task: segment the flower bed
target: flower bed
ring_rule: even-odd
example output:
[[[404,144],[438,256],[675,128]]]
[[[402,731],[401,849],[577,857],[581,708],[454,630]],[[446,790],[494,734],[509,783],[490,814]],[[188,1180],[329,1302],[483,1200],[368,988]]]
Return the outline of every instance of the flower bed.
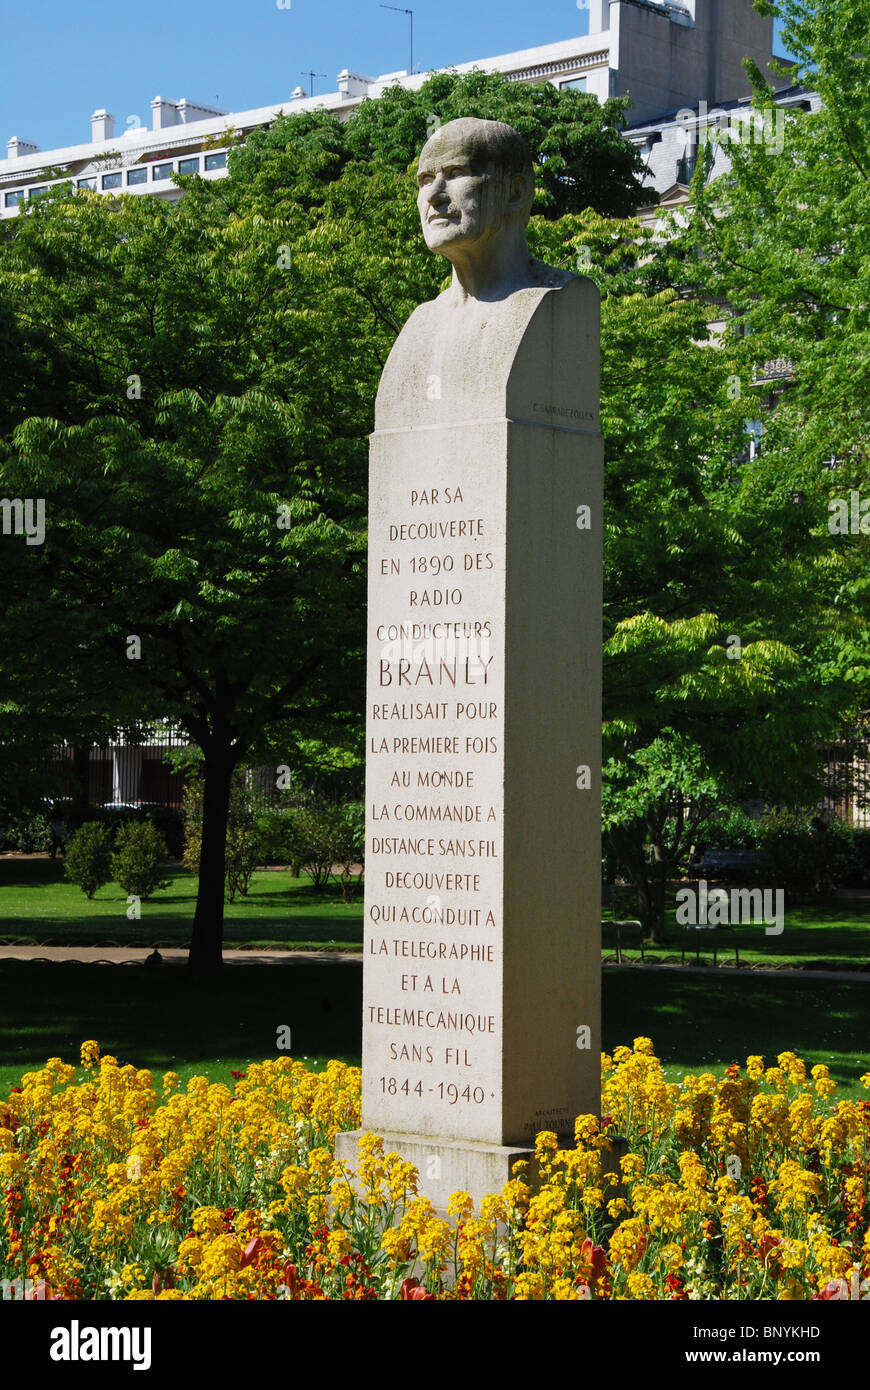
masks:
[[[335,1061],[319,1074],[286,1057],[253,1065],[229,1087],[193,1077],[183,1093],[173,1072],[164,1075],[158,1092],[151,1073],[100,1055],[96,1042],[82,1044],[82,1070],[53,1058],[0,1103],[0,1275],[8,1297],[151,1300],[530,1299],[791,1299],[867,1297],[860,1284],[870,1271],[870,1231],[866,1204],[870,1102],[838,1101],[826,1067],[807,1069],[791,1052],[766,1069],[760,1057],[676,1084],[667,1082],[648,1038],[602,1057],[603,1118],[579,1116],[573,1148],[560,1148],[555,1134],[540,1133],[535,1144],[544,1185],[532,1192],[521,1169],[475,1212],[468,1194],[455,1193],[445,1222],[417,1192],[417,1171],[370,1134],[361,1141],[356,1193],[334,1153],[335,1133],[360,1125],[360,1072]],[[610,1148],[615,1135],[628,1142],[621,1159]]]

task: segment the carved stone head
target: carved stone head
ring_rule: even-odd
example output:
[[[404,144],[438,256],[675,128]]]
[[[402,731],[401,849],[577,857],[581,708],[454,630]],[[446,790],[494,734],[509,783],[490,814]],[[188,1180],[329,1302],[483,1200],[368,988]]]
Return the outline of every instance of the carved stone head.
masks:
[[[530,216],[535,191],[531,153],[523,135],[502,122],[462,117],[439,128],[424,146],[418,162],[418,202],[424,237],[430,250],[451,258],[452,251],[461,247],[466,255],[478,248],[485,255],[491,243],[506,234],[514,238],[519,231],[523,235]]]

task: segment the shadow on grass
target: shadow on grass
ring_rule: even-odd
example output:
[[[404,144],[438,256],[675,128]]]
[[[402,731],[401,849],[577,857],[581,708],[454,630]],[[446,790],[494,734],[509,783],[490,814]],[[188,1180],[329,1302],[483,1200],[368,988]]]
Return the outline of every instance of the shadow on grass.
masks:
[[[218,980],[192,982],[184,966],[165,965],[158,969],[130,966],[0,961],[0,992],[4,1000],[0,1030],[0,1069],[21,1071],[43,1066],[50,1055],[77,1063],[81,1041],[92,1038],[120,1061],[159,1071],[217,1059],[260,1059],[276,1056],[277,1029],[290,1027],[293,1056],[325,1054],[358,1064],[361,1050],[362,974],[360,962],[322,962],[293,959],[268,967],[250,965],[228,966]]]
[[[99,918],[84,930],[81,921],[44,920],[36,931],[33,919],[7,918],[0,921],[0,945],[20,943],[74,948],[78,946],[161,947],[188,947],[190,940],[193,920],[147,915],[147,909],[138,923]],[[225,919],[224,948],[268,943],[278,947],[301,948],[324,946],[361,951],[363,939],[363,923],[340,917],[307,918],[295,915],[291,918],[255,916],[247,920]]]
[[[781,1051],[794,1051],[810,1064],[826,1063],[837,1081],[854,1085],[862,1074],[870,1069],[870,982],[761,978],[757,975],[692,975],[691,970],[650,974],[629,969],[605,969],[603,986],[604,1050],[631,1043],[636,1036],[651,1037],[662,1064],[714,1069],[732,1062],[745,1063],[746,1056],[759,1053],[771,1065]]]
[[[360,961],[307,961],[296,958],[270,965],[230,965],[215,982],[193,981],[183,966],[144,967],[0,961],[0,1075],[4,1080],[43,1065],[50,1055],[77,1062],[80,1043],[92,1037],[119,1060],[158,1071],[219,1060],[232,1063],[276,1056],[277,1030],[284,1025],[292,1030],[292,1055],[333,1057],[358,1064],[361,1050],[362,968]],[[636,1036],[650,1036],[661,1061],[669,1067],[715,1070],[757,1052],[770,1064],[780,1051],[794,1051],[809,1063],[828,1063],[835,1079],[854,1088],[860,1075],[869,1070],[870,990],[868,983],[761,978],[754,976],[693,976],[691,972],[652,973],[605,969],[603,980],[604,1050],[631,1043]]]

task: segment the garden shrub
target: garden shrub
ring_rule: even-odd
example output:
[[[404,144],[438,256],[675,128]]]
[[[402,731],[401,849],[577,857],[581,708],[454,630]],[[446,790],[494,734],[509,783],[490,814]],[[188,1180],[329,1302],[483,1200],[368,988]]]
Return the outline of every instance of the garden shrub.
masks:
[[[246,781],[245,769],[240,767],[233,774],[230,794],[225,865],[225,892],[228,902],[234,902],[236,895],[248,896],[250,877],[258,863],[264,862]],[[201,853],[204,780],[200,777],[189,780],[184,792],[183,811],[185,829],[182,862],[193,873],[198,874]]]
[[[850,852],[850,833],[848,828],[832,816],[809,811],[778,808],[767,812],[758,823],[758,844],[768,857],[771,866],[767,876],[773,885],[785,891],[787,901],[814,900],[831,892],[847,875]]]
[[[90,821],[85,823],[68,838],[64,867],[66,879],[78,885],[89,899],[112,878],[112,832],[108,826]]]
[[[288,828],[285,832],[289,863],[294,867],[298,865],[311,877],[315,890],[324,890],[332,878],[339,884],[344,901],[350,901],[360,887],[361,878],[352,872],[354,866],[363,862],[365,837],[365,820],[364,803],[355,801],[331,802],[308,793],[284,813]]]
[[[732,807],[718,813],[700,827],[696,843],[696,858],[701,858],[707,850],[752,850],[758,848],[758,821],[739,807]]]
[[[167,852],[166,842],[151,822],[138,823],[134,821],[121,825],[117,831],[111,863],[112,875],[127,895],[134,895],[145,900],[159,889],[169,886],[170,881],[163,876]]]
[[[851,850],[844,883],[851,887],[862,887],[870,885],[870,828],[856,827],[851,830]]]
[[[250,878],[261,859],[259,839],[255,827],[236,824],[228,828],[225,864],[226,897],[230,903],[234,902],[237,894],[243,897],[248,895]]]
[[[11,818],[0,834],[0,842],[3,848],[24,854],[45,853],[51,848],[52,837],[50,827],[50,816],[40,812],[25,812]]]

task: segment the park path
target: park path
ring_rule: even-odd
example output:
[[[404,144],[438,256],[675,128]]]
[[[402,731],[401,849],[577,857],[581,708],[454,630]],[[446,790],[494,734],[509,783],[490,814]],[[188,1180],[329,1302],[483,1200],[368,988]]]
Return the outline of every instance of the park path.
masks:
[[[0,945],[0,960],[13,959],[51,963],[112,964],[145,964],[147,958],[153,954],[152,948],[93,946],[72,946],[66,947],[35,945],[26,946]],[[222,957],[226,964],[258,964],[291,963],[295,961],[313,961],[331,965],[344,962],[362,963],[362,953],[268,949],[237,950],[225,949]],[[163,964],[186,964],[189,952],[184,948],[164,948],[159,953]]]
[[[13,959],[50,963],[111,964],[143,964],[152,953],[152,948],[83,946],[0,945],[0,960]],[[721,966],[632,963],[625,965],[607,964],[603,968],[629,972],[681,971],[707,975],[736,974],[747,977],[802,979],[807,982],[817,979],[870,983],[870,969],[840,970]],[[249,950],[227,949],[223,952],[224,963],[230,965],[291,964],[304,961],[332,965],[362,965],[362,952],[342,952],[266,949]],[[188,953],[185,948],[167,948],[159,952],[163,964],[186,965]]]

